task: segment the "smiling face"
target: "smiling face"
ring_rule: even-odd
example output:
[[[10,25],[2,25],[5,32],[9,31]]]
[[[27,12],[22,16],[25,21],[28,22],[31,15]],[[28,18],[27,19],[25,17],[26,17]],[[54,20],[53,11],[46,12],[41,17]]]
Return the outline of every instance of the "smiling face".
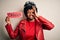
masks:
[[[35,12],[34,11],[33,9],[29,9],[27,12],[27,18],[31,20],[35,19],[34,18],[33,16]]]
[[[35,14],[37,11],[36,5],[33,3],[28,3],[24,5],[24,13],[27,19],[27,20],[31,20],[35,19],[33,15],[35,15]]]

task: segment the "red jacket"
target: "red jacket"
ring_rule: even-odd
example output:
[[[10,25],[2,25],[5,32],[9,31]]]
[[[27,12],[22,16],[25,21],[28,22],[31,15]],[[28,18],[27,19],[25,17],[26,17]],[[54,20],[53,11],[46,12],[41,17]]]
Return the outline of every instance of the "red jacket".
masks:
[[[36,36],[37,40],[44,40],[43,28],[44,29],[51,30],[54,26],[52,23],[41,16],[39,16],[37,20],[36,18],[36,26],[35,24],[36,30],[35,29],[36,33]],[[22,40],[23,39],[25,34],[25,29],[26,31],[25,27],[29,25],[28,24],[27,22],[29,21],[25,20],[21,20],[23,21],[20,21],[18,25],[14,31],[13,30],[11,24],[8,24],[5,26],[9,35],[11,39],[15,39],[18,35],[20,36],[20,40]]]

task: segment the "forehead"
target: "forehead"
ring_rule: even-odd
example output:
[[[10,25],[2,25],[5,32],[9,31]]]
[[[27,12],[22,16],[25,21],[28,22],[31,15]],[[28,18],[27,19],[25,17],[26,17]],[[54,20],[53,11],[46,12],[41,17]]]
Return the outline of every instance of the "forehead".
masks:
[[[26,12],[34,12],[34,9],[30,9]]]

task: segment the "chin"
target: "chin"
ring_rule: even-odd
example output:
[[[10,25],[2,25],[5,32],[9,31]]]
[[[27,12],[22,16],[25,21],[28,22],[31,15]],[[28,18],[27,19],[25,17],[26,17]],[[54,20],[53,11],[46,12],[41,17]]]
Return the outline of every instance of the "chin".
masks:
[[[35,18],[30,18],[28,19],[33,20]]]
[[[26,17],[30,20],[33,20],[35,18],[31,17]]]

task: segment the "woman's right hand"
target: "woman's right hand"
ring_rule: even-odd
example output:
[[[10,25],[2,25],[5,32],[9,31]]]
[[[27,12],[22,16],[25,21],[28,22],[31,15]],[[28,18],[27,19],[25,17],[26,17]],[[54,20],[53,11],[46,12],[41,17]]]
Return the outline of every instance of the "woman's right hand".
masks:
[[[11,24],[10,19],[11,18],[7,16],[5,20],[7,24]]]

